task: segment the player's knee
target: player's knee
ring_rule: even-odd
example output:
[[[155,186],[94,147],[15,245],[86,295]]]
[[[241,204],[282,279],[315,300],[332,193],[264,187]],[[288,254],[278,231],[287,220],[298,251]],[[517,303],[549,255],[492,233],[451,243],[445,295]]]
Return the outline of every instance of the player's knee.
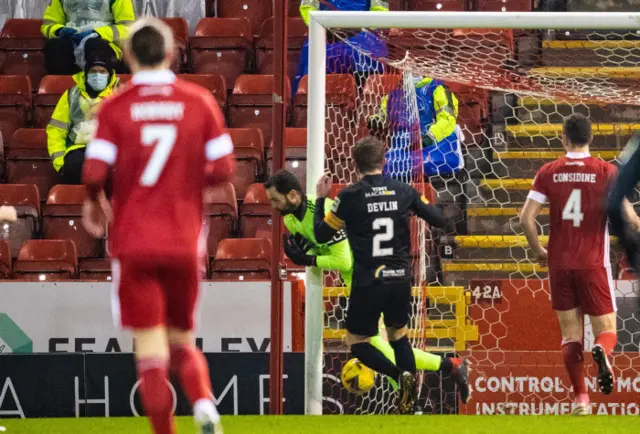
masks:
[[[350,347],[357,344],[364,343],[369,343],[370,341],[370,337],[361,335],[356,335],[348,332],[347,335],[347,345]]]
[[[182,330],[169,328],[167,332],[168,341],[170,346],[174,346],[179,345],[179,346],[186,345],[195,345],[195,341],[193,333],[194,332]]]

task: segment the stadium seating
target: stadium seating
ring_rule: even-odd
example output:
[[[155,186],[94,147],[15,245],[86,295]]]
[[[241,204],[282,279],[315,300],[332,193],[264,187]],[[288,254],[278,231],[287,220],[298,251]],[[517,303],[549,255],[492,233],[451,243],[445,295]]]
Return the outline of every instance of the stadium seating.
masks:
[[[25,241],[35,237],[40,232],[40,196],[36,185],[30,184],[0,184],[0,205],[10,205],[16,208],[18,215],[18,221],[11,224],[4,224],[0,227],[0,231],[5,239],[9,242],[12,254],[17,256],[21,246]]]
[[[345,119],[355,119],[356,91],[355,77],[349,74],[327,74],[326,79],[326,128],[327,146],[332,149],[339,147],[350,147],[354,144],[355,131],[357,127],[355,122],[345,124]],[[296,127],[306,127],[307,123],[308,89],[308,76],[304,76],[301,81],[294,101],[292,115],[292,125]]]
[[[285,164],[284,168],[296,174],[301,183],[304,191],[306,185],[307,145],[307,128],[286,128],[284,138],[284,147],[283,151],[285,155]],[[267,175],[270,176],[273,174],[273,142],[270,147],[266,149],[267,169]]]
[[[240,1],[217,1],[217,17],[224,18],[246,18],[251,24],[252,35],[258,35],[261,25],[266,19],[272,15],[273,6],[273,2],[269,0],[244,0]]]
[[[248,238],[246,239],[225,239],[221,241],[216,252],[215,258],[212,262],[212,279],[217,280],[233,280],[266,279],[270,279],[271,247],[270,240],[257,238]]]
[[[217,246],[221,240],[232,236],[237,222],[238,216],[236,194],[234,187],[231,183],[224,183],[206,191],[204,203],[204,214],[208,224],[207,250],[210,254],[214,254],[217,250]]]
[[[45,128],[50,120],[55,108],[64,92],[73,87],[76,83],[71,76],[63,76],[47,75],[41,80],[38,92],[34,97],[33,106],[34,104],[34,126],[37,128]]]
[[[79,280],[104,281],[111,281],[112,275],[111,262],[109,259],[93,258],[79,259]]]
[[[262,129],[264,143],[270,143],[272,126],[273,102],[273,85],[274,77],[271,75],[241,75],[235,82],[227,113],[229,127],[236,128],[246,128],[250,127]],[[290,85],[287,79],[287,84],[285,93],[287,99],[286,104],[288,104],[288,95],[290,95]]]
[[[44,129],[20,129],[15,132],[8,145],[6,154],[7,182],[15,184],[35,184],[42,198],[46,198],[50,189],[61,180],[58,174],[54,169],[47,148],[47,137]]]
[[[250,21],[244,18],[204,18],[197,25],[194,36],[190,38],[190,69],[196,74],[219,74],[224,77],[229,91],[233,88],[236,79],[245,72],[249,70],[250,63],[253,56],[253,41]]]
[[[292,80],[296,72],[299,61],[300,52],[307,37],[308,29],[302,18],[289,18],[287,25],[287,71],[289,79]],[[274,28],[274,20],[271,16],[261,25],[260,34],[256,42],[256,56],[257,70],[259,74],[273,74],[274,50],[274,38],[273,34]]]
[[[252,238],[256,236],[258,229],[263,228],[269,230],[272,224],[272,210],[263,184],[257,183],[250,186],[245,197],[241,207],[240,228],[240,236],[243,238]]]
[[[36,19],[9,19],[6,22],[0,34],[0,74],[5,75],[26,75],[30,77],[33,86],[37,87],[40,81],[46,74],[44,55],[44,51],[45,39],[42,35],[40,29],[42,24],[42,20]]]
[[[58,185],[53,187],[49,193],[43,212],[43,219],[44,239],[70,240],[74,242],[79,258],[95,258],[103,256],[103,242],[90,236],[85,230],[82,224],[82,208],[86,195],[86,187],[79,185]]]
[[[205,74],[182,74],[178,77],[187,81],[197,84],[206,88],[211,91],[224,114],[226,109],[227,99],[227,89],[224,77],[219,75]]]
[[[12,275],[12,259],[9,244],[6,240],[0,240],[0,279],[9,279]]]
[[[407,4],[407,10],[414,11],[464,11],[466,8],[466,0],[405,0]]]
[[[172,29],[174,37],[177,55],[171,66],[172,70],[177,73],[181,72],[184,66],[187,65],[188,25],[185,18],[165,17],[161,19]]]
[[[477,7],[478,11],[495,12],[528,12],[532,11],[532,0],[477,0]]]
[[[76,278],[78,269],[78,260],[74,243],[67,240],[29,240],[24,243],[21,248],[17,259],[14,264],[14,277],[17,279],[33,281],[52,281],[67,280]]]
[[[0,75],[0,134],[6,138],[11,137],[17,129],[27,126],[30,115],[32,102],[31,97],[32,89],[29,77],[27,76]]]
[[[233,183],[238,197],[244,197],[250,185],[255,183],[263,173],[264,169],[264,143],[261,130],[254,128],[242,128],[236,129],[232,128],[228,130],[234,145],[234,151],[237,164],[236,175]]]

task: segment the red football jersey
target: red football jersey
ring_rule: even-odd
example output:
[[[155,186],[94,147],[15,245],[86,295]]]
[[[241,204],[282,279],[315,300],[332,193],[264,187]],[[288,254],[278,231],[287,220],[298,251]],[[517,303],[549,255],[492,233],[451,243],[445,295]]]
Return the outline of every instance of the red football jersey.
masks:
[[[549,202],[550,220],[548,254],[549,267],[557,269],[591,269],[595,267],[610,266],[610,243],[605,208],[605,203],[610,183],[616,175],[616,169],[614,165],[592,157],[587,153],[569,153],[564,157],[546,164],[538,171],[528,198],[540,203]]]
[[[136,74],[129,85],[104,102],[97,116],[97,130],[95,138],[87,147],[83,178],[90,190],[105,184],[111,165],[112,203],[114,218],[109,233],[110,252],[113,256],[136,255],[169,256],[196,255],[203,219],[203,191],[210,180],[208,176],[215,181],[227,180],[233,164],[233,144],[225,129],[223,116],[212,94],[202,87],[180,80],[171,71],[147,71]],[[213,167],[225,167],[225,173],[217,177]]]

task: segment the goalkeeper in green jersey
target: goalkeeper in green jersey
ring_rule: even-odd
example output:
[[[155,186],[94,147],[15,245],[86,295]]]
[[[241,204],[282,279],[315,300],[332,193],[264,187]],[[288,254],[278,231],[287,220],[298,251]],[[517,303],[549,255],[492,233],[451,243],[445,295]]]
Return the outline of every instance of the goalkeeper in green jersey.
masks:
[[[286,170],[279,170],[264,184],[272,206],[284,216],[284,223],[291,235],[284,237],[284,252],[298,266],[313,266],[328,271],[339,271],[345,286],[351,287],[353,266],[353,259],[350,247],[344,230],[338,232],[329,243],[318,245],[314,233],[315,198],[303,194],[301,183],[294,174]],[[417,369],[424,371],[441,371],[446,374],[451,373],[459,387],[459,392],[464,404],[470,395],[467,366],[458,358],[446,358],[413,348]],[[392,346],[379,334],[371,339],[370,343],[395,364],[395,355]],[[325,213],[331,209],[333,201],[327,198],[325,202]],[[395,379],[390,379],[391,384],[396,388]]]

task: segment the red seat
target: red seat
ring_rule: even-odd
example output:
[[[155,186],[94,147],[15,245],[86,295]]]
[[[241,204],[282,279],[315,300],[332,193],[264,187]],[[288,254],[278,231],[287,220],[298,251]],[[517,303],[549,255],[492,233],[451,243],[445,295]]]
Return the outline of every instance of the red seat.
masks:
[[[408,4],[407,10],[414,11],[466,11],[466,0],[406,0]]]
[[[204,18],[197,25],[194,37],[190,38],[190,58],[191,70],[198,74],[219,74],[225,78],[227,89],[231,90],[236,79],[248,70],[252,58],[253,46],[253,40],[250,21],[245,18]]]
[[[261,25],[268,17],[272,16],[273,2],[268,0],[242,0],[240,1],[217,1],[217,11],[216,16],[222,18],[245,18],[249,20],[251,24],[252,35],[258,35]]]
[[[353,75],[347,74],[328,74],[326,78],[326,107],[325,138],[327,162],[331,170],[336,169],[340,171],[348,167],[347,163],[350,158],[350,152],[356,140],[358,127],[356,119],[356,84]],[[292,122],[293,126],[306,127],[307,121],[308,76],[304,76],[300,83],[293,107]],[[334,173],[340,179],[345,179],[343,173]]]
[[[216,99],[223,113],[226,111],[227,95],[227,89],[225,79],[221,75],[205,74],[181,74],[179,78],[197,84],[209,90]]]
[[[221,240],[232,236],[237,222],[238,216],[236,194],[234,187],[231,183],[223,183],[206,191],[205,198],[204,214],[208,224],[207,251],[211,254],[215,253],[218,245]]]
[[[86,188],[81,185],[58,185],[53,187],[49,194],[43,213],[44,239],[72,240],[75,244],[79,258],[93,258],[102,257],[104,252],[103,241],[92,237],[85,230],[82,224],[82,207],[86,197]]]
[[[46,69],[44,55],[45,38],[42,35],[40,29],[42,25],[42,20],[38,19],[8,19],[4,25],[0,34],[0,75],[25,75],[29,76],[34,87],[38,86],[40,81],[46,74]]]
[[[75,279],[78,269],[78,260],[74,243],[67,240],[29,240],[24,243],[14,265],[14,277],[17,279],[39,281],[54,280],[52,281]]]
[[[47,148],[47,138],[45,129],[19,129],[14,134],[8,146],[6,155],[7,181],[14,184],[36,184],[41,197],[46,197],[50,189],[56,184],[60,182],[59,174],[54,170]]]
[[[284,139],[285,169],[290,171],[297,176],[301,183],[304,191],[306,190],[306,177],[307,155],[307,128],[286,128]],[[271,147],[266,150],[268,175],[270,177],[273,173],[273,143],[271,143]]]
[[[271,206],[265,189],[264,184],[257,183],[250,186],[245,197],[241,207],[240,228],[240,236],[244,238],[252,238],[256,236],[257,231],[261,228],[270,230],[273,223]]]
[[[264,143],[261,130],[254,128],[241,128],[235,129],[233,128],[228,130],[234,145],[234,152],[237,163],[236,176],[233,183],[238,197],[244,197],[250,185],[255,183],[258,178],[264,173]]]
[[[0,240],[0,279],[7,279],[11,277],[12,273],[12,258],[9,243],[5,240]]]
[[[533,9],[532,0],[478,0],[477,3],[478,11],[497,12],[531,12]]]
[[[27,125],[29,120],[32,102],[31,101],[31,94],[32,90],[30,80],[28,76],[0,76],[0,133],[5,138],[11,137],[16,130]]]
[[[226,239],[221,241],[216,252],[215,258],[212,262],[212,278],[218,280],[270,279],[271,247],[270,241],[266,239],[252,238],[246,238],[244,239]]]
[[[165,17],[161,20],[166,23],[171,29],[173,33],[177,55],[171,67],[172,70],[177,73],[181,71],[184,65],[186,65],[188,40],[188,24],[184,18],[169,17]]]
[[[4,238],[8,240],[12,253],[17,256],[20,248],[25,241],[34,237],[40,231],[40,196],[36,186],[32,184],[28,185],[20,184],[0,184],[0,205],[10,205],[16,208],[19,220],[11,224],[7,223],[0,225],[0,230]]]
[[[79,280],[86,280],[107,282],[112,280],[111,271],[111,263],[110,259],[96,258],[90,259],[79,259]]]
[[[45,128],[50,120],[55,108],[64,92],[76,85],[72,76],[60,76],[48,75],[43,78],[41,82],[37,93],[34,97],[34,126],[37,128]]]
[[[308,29],[302,18],[289,18],[287,24],[287,71],[289,79],[292,80],[297,70],[300,53],[308,34]],[[261,25],[260,34],[256,42],[256,57],[257,69],[259,74],[273,74],[274,50],[274,20],[271,16]]]
[[[270,143],[271,138],[273,106],[273,89],[274,77],[271,75],[241,75],[235,82],[232,95],[229,102],[228,115],[229,126],[233,128],[246,128],[250,127],[261,128],[263,135],[264,143]],[[288,104],[288,95],[290,95],[290,85],[288,79],[285,93],[286,99],[286,104]]]

